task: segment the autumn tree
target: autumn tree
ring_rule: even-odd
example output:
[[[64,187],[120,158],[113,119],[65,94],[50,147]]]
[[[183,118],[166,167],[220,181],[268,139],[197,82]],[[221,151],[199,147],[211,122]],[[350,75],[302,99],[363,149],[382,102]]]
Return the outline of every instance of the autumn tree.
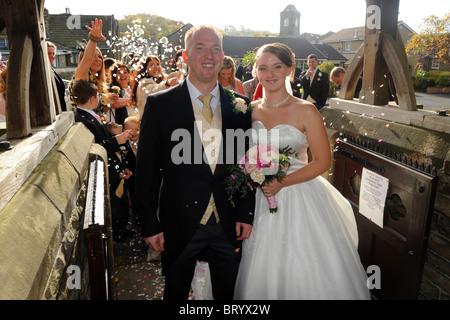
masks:
[[[409,43],[407,44],[406,49],[409,55],[418,54],[418,59],[427,58],[434,58],[439,60],[444,63],[450,63],[449,49],[450,47],[450,13],[448,13],[441,19],[434,15],[428,17],[423,19],[420,32],[412,36]]]

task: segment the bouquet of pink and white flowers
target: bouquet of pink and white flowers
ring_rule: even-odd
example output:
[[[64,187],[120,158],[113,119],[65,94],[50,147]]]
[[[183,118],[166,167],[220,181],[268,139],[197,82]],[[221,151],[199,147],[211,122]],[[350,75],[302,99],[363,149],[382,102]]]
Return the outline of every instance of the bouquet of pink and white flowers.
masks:
[[[278,150],[266,145],[255,145],[247,151],[246,155],[241,160],[239,164],[235,165],[230,168],[230,175],[226,179],[226,190],[229,195],[229,200],[233,206],[235,206],[234,199],[235,194],[240,194],[242,199],[247,196],[249,185],[256,187],[261,186],[276,179],[280,182],[290,166],[290,160],[289,156],[297,156],[297,153],[292,151],[291,147],[286,147],[282,149]],[[267,198],[271,214],[277,212],[277,202],[275,196],[271,196]]]

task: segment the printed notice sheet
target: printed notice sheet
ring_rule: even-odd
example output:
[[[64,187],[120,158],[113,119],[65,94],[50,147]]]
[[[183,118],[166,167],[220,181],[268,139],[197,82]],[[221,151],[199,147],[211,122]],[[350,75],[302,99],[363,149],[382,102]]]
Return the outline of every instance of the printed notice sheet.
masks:
[[[389,183],[390,180],[376,173],[365,168],[363,168],[361,182],[359,205],[359,212],[382,228],[383,228],[383,223],[384,209]]]

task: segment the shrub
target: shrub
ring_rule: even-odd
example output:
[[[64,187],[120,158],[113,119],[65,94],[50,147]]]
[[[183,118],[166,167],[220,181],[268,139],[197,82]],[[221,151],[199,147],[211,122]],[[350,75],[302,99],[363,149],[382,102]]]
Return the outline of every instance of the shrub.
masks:
[[[424,77],[428,78],[432,78],[436,80],[437,80],[439,76],[442,72],[437,70],[432,70],[430,71],[426,71],[424,75]]]
[[[439,87],[446,87],[450,86],[450,76],[444,75],[445,74],[441,74],[438,78],[436,82],[436,86]]]
[[[417,77],[417,81],[415,86],[415,90],[418,92],[426,92],[426,90],[428,87],[432,87],[436,86],[436,82],[435,79],[427,77]]]

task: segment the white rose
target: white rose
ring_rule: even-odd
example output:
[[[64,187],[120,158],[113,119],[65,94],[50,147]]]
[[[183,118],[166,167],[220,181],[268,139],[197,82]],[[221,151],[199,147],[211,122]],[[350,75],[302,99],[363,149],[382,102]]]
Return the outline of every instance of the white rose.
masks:
[[[251,172],[250,176],[252,180],[256,183],[261,184],[264,182],[265,178],[265,177],[259,170],[255,170]]]
[[[240,98],[236,98],[235,100],[236,104],[236,108],[241,111],[241,112],[245,114],[247,111],[247,106],[244,99]]]

